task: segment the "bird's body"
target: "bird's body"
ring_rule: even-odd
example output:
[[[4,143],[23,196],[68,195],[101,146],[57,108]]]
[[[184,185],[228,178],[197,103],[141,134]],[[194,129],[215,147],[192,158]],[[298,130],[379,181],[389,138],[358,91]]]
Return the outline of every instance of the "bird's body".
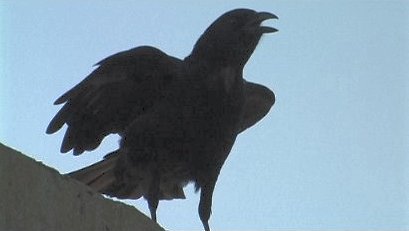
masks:
[[[159,200],[166,199],[184,198],[183,187],[190,182],[195,183],[197,190],[201,190],[199,213],[205,229],[210,231],[208,221],[210,216],[213,191],[222,166],[227,157],[238,134],[258,121],[266,114],[274,102],[274,94],[265,87],[245,81],[242,73],[245,64],[250,57],[263,33],[276,32],[273,28],[261,26],[262,21],[277,16],[264,12],[259,13],[245,9],[237,9],[224,14],[209,27],[197,42],[191,54],[183,60],[171,57],[153,47],[141,47],[119,53],[100,62],[97,69],[83,81],[58,99],[56,103],[66,103],[51,122],[46,132],[56,132],[65,123],[69,125],[62,146],[63,153],[73,148],[75,154],[80,154],[85,150],[91,150],[98,146],[105,135],[118,132],[122,137],[119,150],[109,154],[100,162],[69,174],[73,177],[89,185],[99,192],[120,198],[147,198],[152,219],[156,220],[156,210]]]

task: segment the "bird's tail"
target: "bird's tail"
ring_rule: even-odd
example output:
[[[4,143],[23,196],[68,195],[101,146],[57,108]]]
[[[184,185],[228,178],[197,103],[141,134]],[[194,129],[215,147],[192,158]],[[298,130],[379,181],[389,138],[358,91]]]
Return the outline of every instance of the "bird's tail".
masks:
[[[137,199],[144,195],[148,190],[145,184],[140,181],[146,178],[146,173],[142,171],[141,176],[136,180],[132,182],[123,182],[115,177],[115,169],[119,156],[119,149],[105,156],[103,160],[84,168],[67,174],[69,176],[93,188],[94,190],[104,194],[122,199]],[[160,182],[159,189],[159,199],[164,200],[181,199],[185,199],[183,188],[186,183],[174,182]]]
[[[94,164],[78,170],[67,174],[69,176],[88,185],[96,191],[103,193],[108,188],[116,181],[114,171],[117,159],[119,155],[116,155],[116,151],[105,156],[103,160],[98,162]]]

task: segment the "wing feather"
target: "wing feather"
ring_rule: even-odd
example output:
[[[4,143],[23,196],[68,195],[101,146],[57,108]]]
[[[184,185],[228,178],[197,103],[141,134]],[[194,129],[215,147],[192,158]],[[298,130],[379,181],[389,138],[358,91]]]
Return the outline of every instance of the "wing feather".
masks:
[[[264,117],[269,111],[275,102],[275,96],[273,91],[262,85],[246,81],[244,85],[245,99],[243,110],[242,118],[238,128],[239,133],[254,125]]]
[[[98,146],[104,137],[112,133],[120,133],[135,118],[151,107],[161,96],[174,77],[178,72],[181,60],[167,55],[158,49],[147,46],[142,46],[112,55],[97,63],[98,67],[82,81],[57,99],[54,104],[65,104],[51,121],[46,131],[48,134],[55,133],[66,123],[68,127],[61,148],[61,152],[69,152],[72,148],[77,156],[87,150],[93,150]]]

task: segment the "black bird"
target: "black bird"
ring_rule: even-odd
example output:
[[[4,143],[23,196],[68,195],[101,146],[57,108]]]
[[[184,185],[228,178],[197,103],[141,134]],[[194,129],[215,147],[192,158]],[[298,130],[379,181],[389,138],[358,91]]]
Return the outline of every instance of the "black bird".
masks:
[[[66,103],[53,119],[47,129],[47,133],[53,133],[60,129],[64,124],[68,125],[61,149],[62,153],[72,150],[77,155],[96,148],[105,136],[111,133],[118,133],[122,137],[119,149],[105,156],[102,161],[69,174],[100,192],[113,197],[137,199],[143,196],[148,202],[152,220],[156,220],[156,210],[160,199],[184,198],[183,187],[190,182],[194,183],[197,190],[201,190],[199,209],[199,215],[206,231],[210,230],[208,222],[210,216],[213,191],[221,168],[228,155],[237,135],[264,117],[274,103],[275,99],[274,93],[264,86],[245,81],[242,75],[243,69],[263,34],[278,31],[274,28],[260,25],[265,20],[278,18],[274,14],[246,9],[235,9],[224,14],[211,24],[194,46],[192,53],[183,60],[172,57],[153,47],[145,46],[118,53],[103,60],[97,64],[98,68],[79,84],[56,100],[56,104]]]

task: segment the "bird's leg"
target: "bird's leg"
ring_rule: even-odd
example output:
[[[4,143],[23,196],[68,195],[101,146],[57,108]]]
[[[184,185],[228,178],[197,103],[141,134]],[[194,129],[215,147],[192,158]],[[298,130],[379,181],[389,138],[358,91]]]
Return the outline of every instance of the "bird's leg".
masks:
[[[148,199],[148,203],[151,216],[151,219],[155,222],[157,223],[156,211],[158,206],[158,202],[160,202],[158,200],[150,199]]]
[[[159,175],[157,171],[155,170],[154,169],[152,176],[153,176],[151,181],[150,184],[148,194],[146,198],[148,202],[149,210],[150,210],[151,218],[153,221],[157,222],[156,212],[159,202],[159,179]]]
[[[206,231],[210,231],[210,229],[208,221],[210,217],[211,213],[212,200],[212,196],[214,189],[215,185],[215,181],[212,182],[204,184],[201,188],[201,192],[199,206],[198,210],[200,218],[203,224],[204,230]]]

